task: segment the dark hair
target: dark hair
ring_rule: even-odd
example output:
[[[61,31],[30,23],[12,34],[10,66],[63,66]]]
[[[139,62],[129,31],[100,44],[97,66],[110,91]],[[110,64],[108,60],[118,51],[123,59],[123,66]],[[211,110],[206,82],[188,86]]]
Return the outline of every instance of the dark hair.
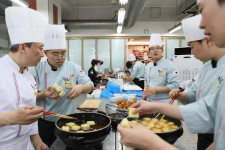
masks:
[[[91,62],[92,66],[94,66],[99,63],[99,61],[95,59],[94,58]]]
[[[17,52],[19,48],[19,44],[15,44],[11,46],[10,51],[13,52]],[[29,49],[31,47],[32,43],[24,43],[26,47],[27,46]]]
[[[103,61],[99,60],[99,61],[102,66],[103,62]]]
[[[225,2],[225,0],[217,0],[220,5],[224,4]]]
[[[126,66],[129,70],[132,66],[132,65],[131,61],[127,61],[126,64]]]

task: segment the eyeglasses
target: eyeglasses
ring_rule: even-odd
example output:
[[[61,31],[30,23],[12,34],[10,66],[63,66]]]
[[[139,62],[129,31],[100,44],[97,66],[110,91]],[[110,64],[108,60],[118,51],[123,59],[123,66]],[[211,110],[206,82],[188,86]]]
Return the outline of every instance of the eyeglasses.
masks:
[[[163,48],[161,47],[150,47],[149,50],[161,50]]]
[[[53,55],[54,59],[56,60],[61,59],[65,59],[67,54],[66,53],[62,54],[50,54]]]

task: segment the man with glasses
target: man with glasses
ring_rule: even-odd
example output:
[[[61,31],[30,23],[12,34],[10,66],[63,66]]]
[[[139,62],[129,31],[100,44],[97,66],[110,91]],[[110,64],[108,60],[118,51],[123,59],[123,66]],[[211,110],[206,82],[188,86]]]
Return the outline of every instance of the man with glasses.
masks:
[[[179,87],[180,79],[177,67],[170,61],[163,58],[163,49],[161,40],[161,36],[158,34],[152,34],[151,37],[149,47],[151,57],[152,55],[153,61],[149,63],[146,67],[145,72],[145,84],[143,96],[143,99],[149,98],[157,102],[169,102],[170,98],[169,97],[169,93],[171,90]]]
[[[45,110],[51,112],[67,115],[75,112],[76,104],[74,99],[83,93],[90,93],[93,89],[93,84],[88,76],[84,72],[79,65],[78,65],[66,60],[67,53],[66,46],[66,41],[65,36],[64,25],[48,25],[45,40],[44,52],[47,57],[47,60],[43,61],[37,66],[29,70],[32,74],[36,80],[39,93],[38,92],[37,99],[37,105],[44,107]],[[43,141],[50,147],[56,138],[54,134],[55,125],[56,117],[44,115],[38,122],[39,130],[40,135]],[[47,88],[52,88],[50,87],[56,83],[61,87],[59,92],[52,92],[51,95],[47,95],[43,92]],[[65,95],[61,94],[65,92]]]

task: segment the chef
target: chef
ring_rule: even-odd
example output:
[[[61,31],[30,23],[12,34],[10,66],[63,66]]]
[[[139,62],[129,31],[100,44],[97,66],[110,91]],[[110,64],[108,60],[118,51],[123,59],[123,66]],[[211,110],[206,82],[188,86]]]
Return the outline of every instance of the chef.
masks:
[[[88,70],[88,75],[93,83],[94,83],[94,86],[98,86],[99,85],[101,80],[103,79],[101,78],[105,75],[104,74],[100,74],[98,71],[99,69],[98,68],[100,61],[96,59],[93,59],[91,62],[92,67]]]
[[[168,104],[164,104],[150,103],[143,101],[136,103],[131,107],[137,107],[137,111],[141,111],[143,113],[160,113],[179,119],[183,119],[187,125],[190,132],[197,133],[207,133],[214,132],[214,143],[207,149],[213,149],[220,150],[224,149],[225,145],[225,129],[224,131],[225,123],[224,111],[225,109],[224,101],[225,93],[224,94],[225,86],[224,81],[225,75],[225,71],[224,54],[223,54],[217,62],[211,63],[208,62],[200,73],[197,82],[204,82],[204,85],[208,84],[211,85],[210,89],[208,90],[209,94],[205,97],[201,99],[197,102],[193,103],[183,106],[171,106]],[[225,42],[221,40],[225,34],[220,34],[220,32],[225,33],[224,29],[219,28],[222,24],[224,27],[225,22],[215,22],[210,20],[213,18],[217,18],[218,21],[224,17],[225,1],[211,1],[199,0],[198,5],[204,17],[202,19],[201,26],[207,29],[205,33],[209,32],[209,33],[213,34],[216,46],[225,47]],[[146,141],[141,140],[143,144],[129,140],[132,135],[138,136],[143,134],[145,129],[141,129],[134,126],[131,130],[135,129],[135,133],[128,130],[130,129],[124,129],[120,124],[119,128],[118,128],[122,135],[121,143],[127,145],[138,148],[148,148],[150,147],[154,149],[154,147],[159,149],[167,146],[167,149],[175,149],[163,141],[159,139],[159,137],[151,133],[145,134],[145,139],[153,139]],[[208,66],[209,72],[213,70],[214,74],[208,76],[204,74]],[[224,50],[222,52],[217,49],[213,49],[220,53],[224,53]],[[214,13],[212,15],[210,10],[214,10]],[[209,68],[215,66],[216,63],[216,68],[210,69]],[[213,42],[208,45],[213,45]],[[210,86],[206,86],[207,89]],[[159,143],[161,144],[154,144]],[[153,144],[150,146],[148,145]],[[136,134],[139,133],[139,135]]]
[[[144,63],[146,67],[149,62],[149,59],[147,55],[145,55],[144,58]]]
[[[37,105],[43,107],[47,111],[61,114],[65,115],[70,114],[75,112],[76,104],[75,98],[82,94],[90,93],[93,89],[93,84],[88,76],[84,72],[79,65],[66,60],[67,53],[67,49],[65,35],[65,29],[64,25],[48,25],[46,29],[45,41],[44,52],[48,60],[43,61],[37,66],[29,70],[32,74],[36,80],[39,93],[37,96]],[[55,122],[58,117],[44,115],[38,122],[39,132],[42,139],[46,144],[50,147],[56,138],[54,134],[55,126]],[[58,94],[60,98],[51,99],[47,97],[43,92],[46,88],[50,87],[56,83],[60,85],[65,94],[60,96],[59,93],[55,93],[56,97]]]
[[[145,74],[145,85],[142,99],[146,99],[148,96],[152,101],[159,102],[163,102],[167,103],[170,101],[169,94],[171,90],[179,87],[180,79],[178,69],[172,62],[168,60],[163,58],[163,49],[160,34],[152,34],[151,37],[149,45],[150,54],[152,55],[153,61],[149,63],[146,67]]]
[[[144,66],[145,68],[144,64],[143,64],[138,56],[136,57],[135,58],[134,54],[130,54],[129,57],[130,60],[133,67],[132,66],[131,78],[132,78],[134,83],[140,87],[142,89],[144,89],[144,68],[145,70]],[[136,59],[137,57],[137,61]]]
[[[206,62],[201,70],[197,81],[194,82],[190,87],[185,89],[185,91],[178,95],[178,91],[179,90],[175,89],[170,92],[170,96],[173,97],[178,97],[179,100],[184,102],[187,103],[191,103],[199,100],[210,95],[212,91],[216,88],[214,87],[219,88],[218,83],[218,81],[222,83],[222,77],[220,69],[222,65],[223,66],[224,66],[225,60],[225,48],[219,48],[215,46],[214,42],[204,35],[204,30],[199,28],[200,21],[202,17],[200,16],[202,15],[199,15],[186,19],[182,21],[182,25],[185,37],[188,44],[191,48],[192,52],[196,58],[204,62]],[[200,150],[205,150],[213,141],[213,134],[198,134],[198,144],[197,149]],[[217,81],[213,80],[213,76],[215,76],[216,80],[219,80]]]
[[[38,64],[43,56],[43,44],[44,40],[45,24],[43,19],[41,15],[37,12],[31,9],[22,7],[9,7],[5,9],[6,24],[7,26],[11,44],[11,48],[9,54],[4,56],[5,57],[0,58],[0,71],[1,69],[0,78],[0,128],[0,150],[16,150],[14,149],[22,150],[46,150],[48,149],[47,145],[43,143],[38,133],[38,128],[36,120],[44,114],[41,112],[44,108],[36,107],[36,97],[35,93],[37,92],[36,83],[33,77],[24,69],[28,66],[34,66]]]

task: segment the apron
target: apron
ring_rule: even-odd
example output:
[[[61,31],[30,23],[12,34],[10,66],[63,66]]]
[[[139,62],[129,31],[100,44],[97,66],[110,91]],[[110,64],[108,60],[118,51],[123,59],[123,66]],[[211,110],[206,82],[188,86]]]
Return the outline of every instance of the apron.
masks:
[[[30,136],[27,134],[14,138],[2,143],[0,141],[0,150],[35,150],[30,140]]]

